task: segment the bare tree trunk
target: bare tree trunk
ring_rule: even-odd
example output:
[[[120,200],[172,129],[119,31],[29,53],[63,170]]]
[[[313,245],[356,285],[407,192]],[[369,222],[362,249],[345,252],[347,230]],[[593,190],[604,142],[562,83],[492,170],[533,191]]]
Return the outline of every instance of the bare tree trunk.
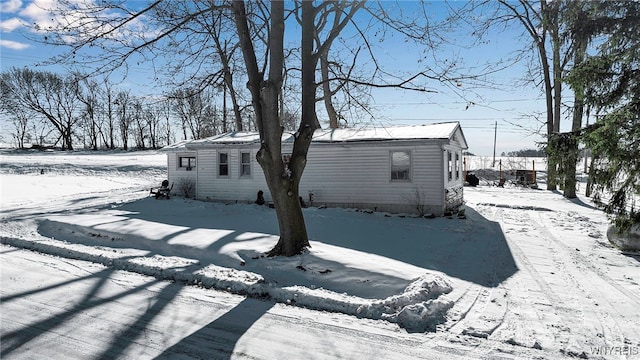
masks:
[[[557,161],[552,144],[553,135],[556,131],[556,125],[559,125],[559,111],[555,111],[556,105],[560,103],[561,98],[558,96],[554,97],[554,86],[556,82],[556,73],[559,69],[556,65],[554,57],[554,69],[552,69],[549,63],[549,56],[546,46],[546,35],[553,32],[554,23],[551,19],[555,16],[557,19],[557,10],[555,15],[550,12],[549,6],[558,6],[553,4],[548,4],[546,0],[540,0],[540,9],[536,11],[534,3],[524,0],[518,1],[524,10],[519,10],[515,4],[507,0],[500,0],[501,4],[512,12],[516,19],[520,21],[533,40],[536,46],[541,66],[544,86],[546,108],[547,164],[547,190],[556,190],[557,186]],[[542,27],[542,31],[539,30],[539,24],[534,23],[534,18],[540,19]],[[555,88],[556,96],[561,88],[559,86]],[[554,46],[553,55],[558,49],[552,41]],[[552,70],[554,75],[552,80]]]
[[[322,79],[323,97],[324,102],[325,106],[329,119],[329,128],[335,129],[339,127],[338,116],[332,101],[332,94],[329,81],[329,71],[328,50],[320,55],[320,62]],[[318,127],[320,127],[318,123]]]
[[[571,143],[572,148],[568,149],[566,164],[564,172],[565,177],[564,196],[568,198],[576,198],[576,170],[579,153],[579,142],[577,132],[581,129],[584,110],[584,90],[583,86],[574,86],[574,103],[573,110],[572,133],[576,140]],[[579,38],[576,39],[574,47],[574,66],[583,62],[586,54],[586,41],[581,38],[579,34],[573,34]]]
[[[217,35],[218,34],[213,34],[214,40],[215,40],[219,56],[223,66],[223,71],[225,90],[225,104],[226,102],[226,90],[228,89],[232,104],[233,111],[235,119],[235,125],[236,131],[243,131],[244,129],[243,123],[234,84],[233,83],[233,76],[229,62],[228,51],[226,41],[223,48]],[[226,129],[226,105],[224,114],[225,118],[224,126]]]
[[[252,102],[256,117],[256,123],[262,142],[256,157],[262,169],[273,200],[278,219],[280,235],[279,241],[269,253],[270,256],[282,255],[289,256],[299,254],[309,245],[305,222],[298,196],[298,184],[302,174],[300,166],[306,159],[306,149],[301,149],[297,139],[294,145],[294,154],[288,168],[283,162],[281,149],[282,129],[280,124],[278,100],[281,92],[284,60],[284,2],[278,1],[271,2],[271,30],[269,40],[269,70],[268,79],[264,81],[258,67],[255,51],[251,40],[244,1],[233,1],[232,6],[241,48],[247,69],[248,87],[252,95]],[[300,158],[303,151],[305,159]]]
[[[554,102],[553,107],[553,134],[559,133],[560,125],[560,120],[562,101],[562,68],[560,56],[560,47],[561,45],[559,35],[559,3],[549,3],[546,7],[550,7],[548,14],[548,20],[551,24],[550,34],[551,32],[553,74],[553,98]],[[553,162],[555,175],[550,182],[551,190],[556,190],[557,184],[558,174],[564,174],[563,170],[559,169],[560,164]],[[563,157],[563,163],[566,163],[566,159],[563,154],[557,153],[558,149],[552,149],[557,157]],[[560,180],[560,185],[564,188],[564,176]]]
[[[546,29],[551,35],[552,55],[552,61],[553,67],[551,71],[547,70],[550,75],[552,70],[553,79],[552,86],[548,91],[551,92],[552,87],[553,93],[552,97],[553,101],[551,111],[551,118],[551,122],[547,124],[548,136],[550,137],[559,132],[561,104],[562,78],[562,72],[560,62],[560,44],[558,22],[559,11],[558,4],[546,3],[545,0],[541,0],[541,11]],[[559,166],[557,149],[549,149],[551,153],[548,157],[548,169],[547,190],[556,190],[559,172],[558,167]],[[544,54],[545,58],[548,55]],[[549,106],[549,101],[546,105]],[[551,142],[547,144],[550,146]]]

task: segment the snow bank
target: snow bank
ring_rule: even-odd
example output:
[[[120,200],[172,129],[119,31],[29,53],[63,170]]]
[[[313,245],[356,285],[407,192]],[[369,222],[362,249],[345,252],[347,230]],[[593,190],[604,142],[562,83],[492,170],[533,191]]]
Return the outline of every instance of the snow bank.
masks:
[[[384,320],[395,323],[411,332],[435,331],[437,325],[444,322],[448,311],[455,303],[441,296],[452,291],[451,285],[443,276],[436,274],[426,274],[416,279],[400,294],[383,299],[375,300],[337,293],[326,289],[297,286],[280,287],[277,282],[267,281],[259,274],[215,265],[211,265],[198,269],[200,264],[196,260],[173,256],[147,255],[145,251],[134,249],[121,249],[73,244],[53,239],[37,241],[6,237],[1,237],[1,243],[57,256],[99,263],[116,269],[134,272],[155,277],[162,280],[176,281],[208,288],[213,288],[257,298],[268,298],[278,302],[324,311],[341,313],[376,320]]]

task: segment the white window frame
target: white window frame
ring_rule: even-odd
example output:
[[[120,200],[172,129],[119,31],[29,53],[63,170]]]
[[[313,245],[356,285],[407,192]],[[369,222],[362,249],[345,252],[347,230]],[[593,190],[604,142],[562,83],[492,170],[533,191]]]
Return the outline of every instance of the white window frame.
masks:
[[[392,150],[389,154],[389,171],[390,181],[395,182],[411,182],[412,176],[412,152],[409,150]],[[397,170],[393,169],[403,165],[398,165],[394,164],[394,153],[403,153],[407,155],[409,162],[406,166],[406,170],[400,169],[402,170]],[[399,177],[400,172],[406,174],[406,177]]]
[[[217,157],[217,176],[220,177],[229,177],[230,175],[230,168],[229,164],[230,160],[230,157],[228,152],[218,152]],[[222,163],[221,159],[222,154],[226,156],[226,162]],[[222,174],[222,166],[226,166],[226,174]]]
[[[453,179],[453,172],[452,155],[451,151],[447,151],[447,159],[448,177],[448,181],[452,181]]]
[[[240,155],[239,156],[240,160],[239,169],[239,176],[242,178],[250,178],[252,175],[252,161],[251,152],[249,151],[240,151]],[[248,161],[246,163],[244,157],[245,153],[248,157]],[[249,169],[247,173],[245,173],[245,169]]]
[[[178,169],[183,170],[190,171],[196,168],[197,161],[195,155],[179,155],[178,158]],[[187,162],[186,166],[183,166],[183,159],[188,159]]]

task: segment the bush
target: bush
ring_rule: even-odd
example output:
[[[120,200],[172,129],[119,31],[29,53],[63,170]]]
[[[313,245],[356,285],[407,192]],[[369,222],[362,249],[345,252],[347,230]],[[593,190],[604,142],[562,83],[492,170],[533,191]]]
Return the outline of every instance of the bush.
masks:
[[[405,196],[405,200],[411,205],[418,215],[422,217],[426,215],[426,205],[427,195],[422,188],[415,186],[410,193]]]
[[[195,197],[196,184],[195,179],[191,178],[181,178],[179,181],[179,188],[183,196],[183,197],[188,198]]]

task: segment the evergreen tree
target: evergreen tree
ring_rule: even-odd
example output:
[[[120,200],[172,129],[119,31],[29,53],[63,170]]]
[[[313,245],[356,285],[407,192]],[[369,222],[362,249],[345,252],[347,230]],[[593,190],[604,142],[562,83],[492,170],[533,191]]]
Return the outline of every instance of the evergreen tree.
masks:
[[[635,1],[601,1],[594,4],[597,10],[593,12],[591,21],[585,23],[581,31],[589,35],[597,49],[597,53],[573,68],[569,80],[574,86],[582,86],[585,90],[585,104],[595,110],[599,115],[596,123],[586,129],[582,135],[584,142],[592,151],[593,159],[591,172],[595,187],[594,197],[611,217],[618,230],[622,232],[626,230],[633,224],[640,224],[640,215],[635,202],[640,194],[640,3]]]

